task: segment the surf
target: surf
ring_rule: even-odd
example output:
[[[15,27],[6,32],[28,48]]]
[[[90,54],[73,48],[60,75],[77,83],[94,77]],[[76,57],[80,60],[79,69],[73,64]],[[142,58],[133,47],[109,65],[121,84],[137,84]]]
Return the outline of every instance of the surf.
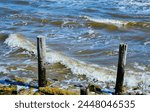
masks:
[[[70,69],[73,74],[80,75],[86,75],[89,79],[90,80],[96,79],[100,81],[109,82],[113,81],[114,83],[116,79],[116,74],[115,70],[104,67],[99,66],[99,65],[88,63],[86,63],[77,59],[70,57],[61,52],[53,50],[49,48],[47,48],[46,59],[47,62],[52,64],[59,63],[63,65],[67,68]],[[21,48],[29,51],[37,55],[36,46],[36,44],[35,43],[30,41],[24,36],[20,34],[10,34],[6,40],[3,42],[6,44],[10,47],[15,48]],[[125,85],[129,86],[127,87],[131,87],[138,86],[139,84],[143,84],[143,86],[147,87],[150,81],[149,79],[149,75],[137,73],[136,72],[132,72],[132,76],[130,72],[130,74],[126,74],[125,79]],[[127,73],[129,73],[128,71]]]

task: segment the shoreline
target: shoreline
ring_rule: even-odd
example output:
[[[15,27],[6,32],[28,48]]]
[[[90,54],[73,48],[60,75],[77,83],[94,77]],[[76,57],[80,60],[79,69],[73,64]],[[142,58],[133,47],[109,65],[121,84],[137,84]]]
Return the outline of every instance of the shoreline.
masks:
[[[0,85],[0,95],[80,95],[80,88],[82,88],[75,85],[70,86],[69,88],[69,84],[67,89],[65,89],[55,85],[55,81],[51,82],[49,79],[46,87],[42,87],[38,88],[38,80],[34,78],[20,77],[12,75],[2,74],[1,72]],[[107,83],[101,82],[101,84],[92,83],[88,82],[89,83],[88,88],[88,95],[113,95],[114,89],[113,90],[114,86],[112,81],[112,83]],[[150,93],[143,93],[140,89],[139,87],[131,88],[133,89],[123,86],[124,91],[122,95],[145,95],[150,94]],[[102,86],[103,84],[103,88]]]

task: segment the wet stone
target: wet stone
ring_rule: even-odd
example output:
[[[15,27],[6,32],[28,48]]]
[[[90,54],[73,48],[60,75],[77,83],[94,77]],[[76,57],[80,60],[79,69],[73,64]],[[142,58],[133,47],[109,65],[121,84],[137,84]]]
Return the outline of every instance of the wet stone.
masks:
[[[17,93],[17,87],[15,86],[0,86],[0,95],[16,95]]]
[[[51,87],[41,87],[40,86],[39,91],[47,95],[76,95],[77,93],[63,89]]]

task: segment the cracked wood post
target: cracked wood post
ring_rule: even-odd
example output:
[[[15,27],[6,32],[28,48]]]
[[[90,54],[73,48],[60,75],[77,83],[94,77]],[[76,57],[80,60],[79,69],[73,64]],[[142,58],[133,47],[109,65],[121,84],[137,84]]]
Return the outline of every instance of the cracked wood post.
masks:
[[[46,50],[45,37],[40,36],[38,37],[37,38],[37,48],[38,62],[38,87],[45,87],[47,85],[46,72],[46,65],[45,67],[46,59]]]
[[[86,87],[81,87],[80,90],[80,95],[88,95],[88,88]]]
[[[126,60],[127,50],[127,46],[128,48],[127,44],[125,44],[121,43],[119,47],[119,54],[118,65],[117,76],[116,81],[115,94],[120,95],[122,94],[123,90],[123,85],[125,70]]]

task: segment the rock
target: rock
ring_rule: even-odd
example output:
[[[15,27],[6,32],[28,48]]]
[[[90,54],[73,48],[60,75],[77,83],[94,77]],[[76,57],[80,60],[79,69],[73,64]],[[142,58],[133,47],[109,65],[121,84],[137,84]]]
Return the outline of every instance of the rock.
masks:
[[[27,89],[23,88],[24,89],[20,89],[18,93],[18,95],[34,95],[35,93],[34,88]]]
[[[101,92],[101,87],[99,85],[93,84],[89,84],[88,88],[89,86],[89,91],[96,92],[97,93]]]
[[[40,86],[39,91],[47,95],[77,95],[77,93],[70,91],[58,88],[50,87],[41,87]]]
[[[17,87],[15,86],[0,86],[0,95],[16,95],[17,93]]]
[[[32,95],[43,95],[45,94],[39,91],[37,92],[36,92]]]

